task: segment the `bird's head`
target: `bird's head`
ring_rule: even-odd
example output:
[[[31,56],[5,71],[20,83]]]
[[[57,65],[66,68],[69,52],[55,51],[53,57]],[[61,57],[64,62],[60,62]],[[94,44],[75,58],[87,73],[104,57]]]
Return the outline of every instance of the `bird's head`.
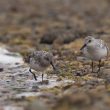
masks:
[[[52,53],[47,53],[44,57],[45,62],[46,62],[52,66],[54,70],[56,70],[54,57],[53,57]]]
[[[89,36],[85,38],[84,44],[81,48],[80,50],[83,50],[86,46],[90,46],[89,47],[94,45],[95,39],[94,37],[90,36]]]

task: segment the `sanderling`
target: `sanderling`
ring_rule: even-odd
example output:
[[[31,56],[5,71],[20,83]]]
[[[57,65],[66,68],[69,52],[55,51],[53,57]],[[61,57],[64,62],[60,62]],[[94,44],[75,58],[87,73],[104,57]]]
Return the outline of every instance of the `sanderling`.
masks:
[[[29,71],[33,74],[35,80],[37,80],[37,78],[34,72],[32,72],[32,70],[30,69],[32,69],[38,72],[42,73],[42,83],[43,81],[43,73],[41,72],[45,72],[43,71],[47,69],[45,68],[48,68],[51,64],[54,70],[56,70],[54,62],[54,59],[52,53],[51,53],[44,51],[35,51],[31,53],[28,57],[27,63],[28,63],[30,67]]]
[[[99,61],[98,70],[97,72],[100,72],[101,63],[101,59],[106,58],[108,55],[109,49],[106,44],[105,44],[103,40],[99,39],[95,39],[94,37],[90,36],[89,36],[85,38],[85,40],[84,44],[80,50],[81,50],[85,57],[91,60],[92,60],[92,66],[91,64],[92,68],[92,73],[93,71],[93,61]]]

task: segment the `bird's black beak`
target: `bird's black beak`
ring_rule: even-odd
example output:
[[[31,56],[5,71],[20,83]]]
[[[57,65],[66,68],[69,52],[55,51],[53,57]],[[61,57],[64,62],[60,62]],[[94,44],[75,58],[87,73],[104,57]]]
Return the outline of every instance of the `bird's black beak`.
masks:
[[[52,63],[54,62],[50,62],[50,63],[52,66],[55,71],[56,69],[56,68],[54,64]]]
[[[79,49],[81,50],[86,47],[86,44],[85,44]]]

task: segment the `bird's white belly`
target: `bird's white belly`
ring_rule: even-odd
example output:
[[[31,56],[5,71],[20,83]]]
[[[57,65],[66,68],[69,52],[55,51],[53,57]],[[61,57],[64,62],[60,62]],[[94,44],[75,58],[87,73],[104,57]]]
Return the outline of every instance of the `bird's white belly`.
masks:
[[[41,66],[38,64],[34,62],[31,62],[30,64],[30,68],[36,71],[41,71],[41,72],[45,70],[46,68],[42,66]]]
[[[107,56],[107,49],[103,48],[105,49],[101,49],[89,50],[85,49],[84,54],[85,56],[92,60],[99,60]]]

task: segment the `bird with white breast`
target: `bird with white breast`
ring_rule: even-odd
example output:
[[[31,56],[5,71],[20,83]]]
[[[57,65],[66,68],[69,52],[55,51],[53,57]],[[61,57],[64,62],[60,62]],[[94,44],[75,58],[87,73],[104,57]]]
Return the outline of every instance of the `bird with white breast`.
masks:
[[[101,60],[105,58],[107,58],[109,51],[109,49],[107,45],[103,40],[94,38],[95,37],[89,36],[85,38],[84,45],[80,48],[82,49],[80,49],[82,53],[83,53],[86,58],[92,60],[92,72],[94,72],[93,69],[93,61],[99,61],[98,69],[97,73],[100,72],[101,64]]]

